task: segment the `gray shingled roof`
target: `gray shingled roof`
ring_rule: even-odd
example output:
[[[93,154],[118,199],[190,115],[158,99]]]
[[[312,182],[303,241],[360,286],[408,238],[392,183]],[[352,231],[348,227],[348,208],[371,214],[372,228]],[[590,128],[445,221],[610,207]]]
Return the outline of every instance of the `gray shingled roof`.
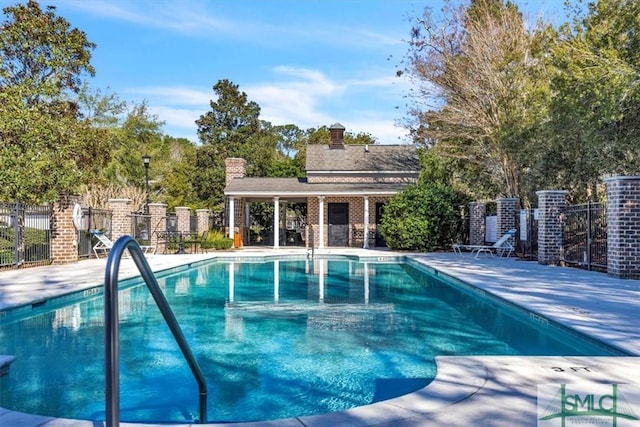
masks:
[[[262,197],[268,198],[276,196],[289,197],[300,197],[326,195],[349,195],[353,196],[362,195],[393,195],[406,186],[410,182],[393,184],[385,183],[346,183],[342,184],[330,183],[307,183],[305,178],[277,178],[255,177],[246,177],[233,179],[226,187],[224,191],[225,195],[251,197],[257,198]]]
[[[368,145],[366,150],[364,145],[345,145],[343,149],[330,149],[329,145],[319,144],[311,144],[307,146],[306,163],[307,174],[328,171],[352,171],[356,172],[369,171],[406,172],[410,171],[417,172],[421,169],[415,145]]]

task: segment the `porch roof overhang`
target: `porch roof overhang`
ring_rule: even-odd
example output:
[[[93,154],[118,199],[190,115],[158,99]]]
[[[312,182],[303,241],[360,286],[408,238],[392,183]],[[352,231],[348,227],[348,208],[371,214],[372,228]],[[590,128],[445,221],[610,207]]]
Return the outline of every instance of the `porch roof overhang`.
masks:
[[[308,197],[325,196],[350,196],[354,197],[363,196],[392,196],[413,182],[399,183],[308,183],[305,178],[246,178],[236,178],[227,185],[224,191],[225,196],[238,197],[249,199],[269,199],[275,197],[280,197],[288,199],[304,199]]]

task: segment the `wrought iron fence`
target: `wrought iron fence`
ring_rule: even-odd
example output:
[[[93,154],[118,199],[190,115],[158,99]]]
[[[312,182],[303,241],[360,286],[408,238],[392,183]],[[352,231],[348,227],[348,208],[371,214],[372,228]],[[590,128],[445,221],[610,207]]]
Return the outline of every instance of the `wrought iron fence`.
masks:
[[[561,253],[561,260],[568,265],[591,270],[607,271],[607,224],[605,204],[597,203],[580,204],[566,207],[561,214],[561,221],[563,229],[563,245]]]
[[[516,235],[516,243],[515,254],[522,259],[537,259],[538,249],[538,222],[537,209],[521,209],[517,218],[518,228],[518,232]]]
[[[50,252],[52,207],[48,205],[25,205],[21,203],[0,203],[0,268],[18,267],[24,264],[47,264],[51,262]]]
[[[112,211],[110,210],[87,208],[82,208],[82,218],[78,232],[78,256],[81,258],[93,257],[94,253],[92,249],[94,244],[97,243],[96,238],[91,234],[91,230],[99,230],[107,236],[111,236],[112,224]]]

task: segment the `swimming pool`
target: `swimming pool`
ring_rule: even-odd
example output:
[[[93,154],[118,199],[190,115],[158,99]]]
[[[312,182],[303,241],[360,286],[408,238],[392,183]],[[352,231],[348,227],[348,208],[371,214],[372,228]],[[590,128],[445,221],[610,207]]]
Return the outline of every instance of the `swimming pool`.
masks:
[[[605,347],[577,336],[478,294],[469,288],[429,274],[415,263],[361,262],[344,259],[280,260],[265,262],[214,262],[195,269],[165,272],[158,278],[209,381],[209,422],[269,419],[341,410],[406,393],[426,385],[436,375],[432,357],[439,354],[616,355]],[[64,300],[50,301],[44,306],[11,311],[0,318],[0,354],[19,355],[9,374],[0,380],[0,406],[27,412],[75,418],[103,419],[104,413],[102,298],[93,291],[86,292],[86,299],[76,305]],[[133,421],[184,421],[197,415],[196,386],[145,287],[130,283],[120,296],[122,419]]]

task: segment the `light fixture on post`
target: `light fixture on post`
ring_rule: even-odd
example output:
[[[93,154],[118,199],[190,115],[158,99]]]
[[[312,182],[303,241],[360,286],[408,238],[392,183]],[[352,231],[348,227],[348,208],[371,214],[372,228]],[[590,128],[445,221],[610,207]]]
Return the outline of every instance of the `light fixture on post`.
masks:
[[[149,214],[149,166],[151,157],[147,154],[145,154],[142,158],[144,163],[145,171],[146,193],[146,201],[144,209],[145,216]]]

